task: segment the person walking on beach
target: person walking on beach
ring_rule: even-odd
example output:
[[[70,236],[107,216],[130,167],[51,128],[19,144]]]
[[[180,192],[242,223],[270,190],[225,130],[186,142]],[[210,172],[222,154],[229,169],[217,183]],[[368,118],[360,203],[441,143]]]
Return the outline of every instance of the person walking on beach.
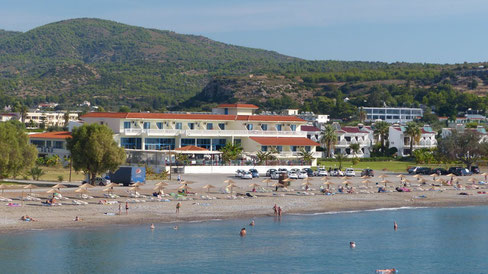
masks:
[[[126,215],[128,215],[129,206],[127,201],[125,205]]]
[[[394,223],[394,230],[396,231],[398,228],[398,226],[395,220]]]
[[[121,205],[119,202],[118,207],[118,214],[121,215]]]
[[[182,175],[178,174],[177,179],[178,182],[182,181],[181,180],[181,176]]]
[[[176,214],[178,214],[181,206],[181,202],[178,202],[176,205]]]
[[[278,208],[276,204],[273,206],[274,214],[275,215],[279,214],[278,213],[277,208]]]

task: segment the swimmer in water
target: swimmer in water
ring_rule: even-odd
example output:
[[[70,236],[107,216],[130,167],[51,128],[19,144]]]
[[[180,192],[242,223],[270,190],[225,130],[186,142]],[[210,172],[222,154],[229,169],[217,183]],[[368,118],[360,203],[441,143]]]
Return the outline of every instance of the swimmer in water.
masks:
[[[253,220],[252,219],[249,225],[252,226],[256,225],[255,224],[255,221]]]
[[[151,224],[150,229],[152,230],[156,229],[155,228],[154,224]]]
[[[240,232],[240,236],[242,237],[246,236],[247,233],[245,228],[242,228]]]
[[[174,230],[178,230],[180,228],[178,226],[174,226],[173,228]]]
[[[396,231],[398,228],[398,226],[396,222],[394,222],[394,230]]]
[[[350,248],[355,248],[356,246],[355,242],[353,241],[351,241],[350,244]]]

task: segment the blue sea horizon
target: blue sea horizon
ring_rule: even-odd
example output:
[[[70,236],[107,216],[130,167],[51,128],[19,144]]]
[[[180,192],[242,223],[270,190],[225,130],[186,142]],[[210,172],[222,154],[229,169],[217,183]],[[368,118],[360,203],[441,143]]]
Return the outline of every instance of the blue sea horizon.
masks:
[[[157,224],[152,232],[148,225],[124,226],[109,226],[101,228],[31,231],[0,235],[0,264],[4,273],[162,273],[367,273],[375,273],[376,269],[395,268],[401,273],[487,273],[488,263],[485,258],[486,245],[488,236],[484,229],[488,226],[488,206],[440,208],[408,208],[375,210],[330,214],[285,215],[279,219],[275,217],[256,218],[256,227],[249,226],[249,221],[243,219],[171,224],[165,223]],[[247,237],[239,237],[239,230],[245,226]],[[356,249],[349,248],[349,241],[356,241]],[[394,232],[393,221],[398,223],[399,229]],[[178,230],[172,229],[176,225],[180,226]]]

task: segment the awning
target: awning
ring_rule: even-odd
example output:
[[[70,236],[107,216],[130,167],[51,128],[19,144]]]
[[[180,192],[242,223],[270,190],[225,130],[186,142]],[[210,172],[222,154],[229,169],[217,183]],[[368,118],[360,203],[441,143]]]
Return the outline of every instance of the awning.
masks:
[[[321,145],[307,138],[303,137],[250,137],[250,139],[262,145],[267,146],[319,146]]]

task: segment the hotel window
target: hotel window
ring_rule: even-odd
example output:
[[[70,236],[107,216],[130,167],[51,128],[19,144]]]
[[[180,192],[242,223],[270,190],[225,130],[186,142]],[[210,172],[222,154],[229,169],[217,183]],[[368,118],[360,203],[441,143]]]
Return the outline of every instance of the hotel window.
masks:
[[[150,122],[144,122],[143,124],[143,128],[146,129],[150,129]]]
[[[296,152],[298,147],[296,146],[290,146],[291,151]]]
[[[291,131],[296,131],[297,129],[297,125],[292,125],[294,124],[290,125]]]
[[[247,124],[246,128],[248,129],[246,130],[253,130],[253,124]]]
[[[310,152],[311,150],[311,146],[305,146],[305,151]]]
[[[131,122],[124,122],[124,129],[130,129],[131,127]]]
[[[39,148],[40,147],[44,147],[45,145],[45,141],[43,140],[31,140],[31,143]]]
[[[213,130],[213,123],[207,123],[206,128],[208,130]]]
[[[197,146],[200,147],[210,150],[211,146],[211,139],[197,139]]]
[[[195,139],[184,138],[182,139],[181,140],[181,147],[183,147],[191,145],[195,146],[196,142],[195,144]]]
[[[182,128],[182,123],[181,122],[177,122],[175,125],[175,129],[181,130]]]
[[[229,114],[229,112],[228,108],[225,108],[224,110],[224,114],[227,115]]]
[[[170,149],[171,150],[175,149],[175,139],[169,138],[145,138],[145,150],[166,150]]]
[[[63,141],[54,141],[53,147],[56,149],[63,149]]]
[[[157,122],[156,125],[158,129],[163,129],[163,123],[161,122]]]
[[[283,151],[283,147],[281,146],[276,146],[276,150],[279,152],[282,152]]]
[[[276,130],[278,131],[282,131],[282,125],[281,124],[277,124],[276,126]]]
[[[224,147],[226,144],[226,139],[212,139],[212,151],[217,151]]]
[[[261,151],[265,152],[269,149],[268,148],[267,146],[261,146]]]
[[[268,127],[267,124],[263,124],[262,123],[261,128],[263,131],[267,131]]]
[[[191,130],[193,130],[195,126],[195,124],[193,123],[188,123],[188,128]]]
[[[234,145],[239,145],[239,147],[242,143],[241,139],[234,139]]]
[[[128,149],[142,149],[142,145],[141,138],[121,138],[121,147]]]
[[[225,130],[225,123],[219,123],[218,125],[220,129],[221,130]]]

